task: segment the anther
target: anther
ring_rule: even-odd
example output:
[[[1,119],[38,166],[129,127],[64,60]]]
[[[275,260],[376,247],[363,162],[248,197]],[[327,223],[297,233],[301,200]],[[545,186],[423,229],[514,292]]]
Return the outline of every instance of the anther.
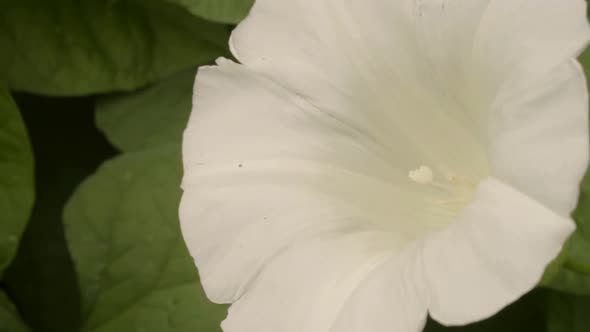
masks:
[[[409,172],[409,178],[413,181],[420,184],[428,184],[432,183],[434,179],[434,175],[433,170],[426,166],[421,166],[417,169],[413,170]]]

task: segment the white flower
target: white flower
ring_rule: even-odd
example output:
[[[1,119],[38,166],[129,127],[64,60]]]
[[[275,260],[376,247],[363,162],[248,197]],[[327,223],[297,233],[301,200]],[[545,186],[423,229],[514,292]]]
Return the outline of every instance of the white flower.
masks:
[[[586,81],[576,58],[590,37],[584,0],[259,0],[246,20],[235,31],[230,45],[240,64],[220,59],[218,66],[202,68],[197,77],[192,116],[184,139],[185,190],[180,212],[184,237],[199,269],[207,295],[215,302],[233,303],[223,327],[226,332],[411,332],[422,330],[427,313],[444,325],[464,324],[487,318],[534,287],[575,226],[568,215],[576,203],[579,182],[589,159]]]

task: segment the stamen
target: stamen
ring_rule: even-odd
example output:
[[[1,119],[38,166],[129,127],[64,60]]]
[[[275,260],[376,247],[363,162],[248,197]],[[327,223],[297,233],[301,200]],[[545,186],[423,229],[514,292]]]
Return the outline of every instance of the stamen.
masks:
[[[434,174],[431,168],[430,168],[426,166],[422,166],[417,169],[410,171],[408,177],[413,181],[420,184],[429,184],[433,182],[434,178]]]
[[[469,178],[464,176],[451,174],[444,177],[442,181],[435,181],[434,173],[432,169],[426,166],[420,166],[420,167],[409,172],[409,178],[413,181],[420,184],[429,186],[438,189],[445,197],[434,201],[437,205],[454,210],[459,209],[466,205],[471,199],[475,190],[476,184]]]

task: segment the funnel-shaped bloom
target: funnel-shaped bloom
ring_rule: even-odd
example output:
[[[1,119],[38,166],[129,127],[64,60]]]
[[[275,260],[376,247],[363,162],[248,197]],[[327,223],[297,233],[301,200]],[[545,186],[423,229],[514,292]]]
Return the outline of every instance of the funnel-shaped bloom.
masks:
[[[240,64],[221,59],[216,66],[202,68],[197,76],[193,112],[184,139],[185,190],[180,212],[184,237],[199,269],[206,292],[213,301],[233,304],[222,327],[228,332],[421,332],[427,313],[445,325],[465,324],[488,317],[533,288],[575,227],[569,216],[577,200],[579,182],[588,161],[588,99],[584,74],[576,58],[590,37],[584,0],[259,0],[246,20],[233,32],[231,47]]]

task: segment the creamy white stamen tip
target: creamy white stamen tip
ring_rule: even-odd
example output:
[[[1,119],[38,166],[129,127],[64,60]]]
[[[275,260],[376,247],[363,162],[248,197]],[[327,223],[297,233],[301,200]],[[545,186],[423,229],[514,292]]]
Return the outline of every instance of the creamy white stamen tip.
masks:
[[[411,180],[420,184],[427,184],[431,183],[434,179],[434,175],[432,169],[426,166],[422,166],[417,169],[413,170],[409,172],[409,177]]]

